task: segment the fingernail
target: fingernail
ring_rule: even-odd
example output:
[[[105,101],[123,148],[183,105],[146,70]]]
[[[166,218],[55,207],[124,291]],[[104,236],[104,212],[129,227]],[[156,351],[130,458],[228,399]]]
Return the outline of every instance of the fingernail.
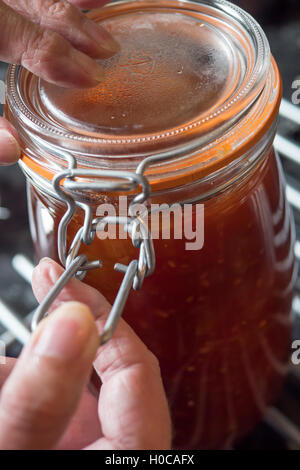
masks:
[[[34,343],[33,352],[37,355],[47,357],[53,357],[68,361],[78,358],[84,351],[88,347],[92,332],[93,318],[91,313],[88,307],[82,304],[75,302],[69,302],[64,304],[51,314],[41,325],[37,332],[37,338]]]
[[[120,51],[120,44],[112,37],[110,33],[100,26],[95,23],[92,23],[89,28],[88,35],[95,41],[98,46],[99,50],[99,55],[101,58],[103,49],[107,51],[112,55]]]
[[[103,68],[96,62],[95,63],[96,65],[94,69],[92,71],[91,69],[90,75],[93,79],[100,82],[103,81],[105,75],[104,72]]]
[[[47,263],[53,261],[50,257],[45,257],[41,258],[38,264]]]
[[[114,38],[110,38],[100,43],[99,46],[115,54],[116,53],[120,51],[120,45]]]
[[[37,266],[38,267],[45,265],[46,265],[47,275],[50,281],[54,284],[57,280],[58,278],[61,274],[61,272],[59,272],[59,268],[58,265],[55,264],[52,259],[48,257],[43,257],[39,262]],[[43,275],[45,275],[44,272]]]
[[[102,81],[104,78],[104,72],[101,66],[94,60],[90,58],[84,54],[80,52],[76,51],[75,56],[76,65],[94,80],[97,81]]]
[[[9,164],[14,163],[20,158],[21,154],[21,149],[17,141],[12,134],[5,129],[0,129],[0,164]]]

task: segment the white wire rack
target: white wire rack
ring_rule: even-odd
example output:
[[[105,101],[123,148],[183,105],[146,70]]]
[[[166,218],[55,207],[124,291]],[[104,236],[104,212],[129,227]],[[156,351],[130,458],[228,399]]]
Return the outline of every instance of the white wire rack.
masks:
[[[20,319],[14,311],[0,299],[0,322],[4,327],[6,331],[0,335],[0,339],[8,348],[16,341],[24,345],[30,336],[29,323],[34,312],[29,312],[25,319]],[[269,408],[265,416],[264,421],[288,442],[291,448],[300,449],[300,431],[299,427],[280,411],[275,408]],[[274,145],[282,159],[285,159],[300,167],[300,145],[284,136],[278,134],[275,139]],[[15,255],[11,262],[14,269],[23,279],[26,283],[31,283],[31,277],[34,266],[22,253]],[[292,104],[286,100],[283,99],[280,110],[280,118],[291,121],[300,127],[300,108]],[[300,189],[290,183],[286,187],[287,198],[291,206],[296,212],[300,211]],[[299,389],[299,404],[300,402],[300,366],[291,366],[290,374],[295,380]],[[294,318],[300,318],[300,296],[296,294],[293,301],[293,312]],[[295,246],[295,254],[297,259],[300,260],[300,240],[297,240]],[[5,212],[4,216],[8,215]]]

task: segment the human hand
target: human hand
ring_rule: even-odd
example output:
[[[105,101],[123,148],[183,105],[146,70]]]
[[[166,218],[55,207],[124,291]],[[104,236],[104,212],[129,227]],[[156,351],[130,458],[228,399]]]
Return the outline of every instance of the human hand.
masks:
[[[119,45],[106,30],[89,19],[78,9],[99,7],[110,0],[58,0],[0,0],[0,60],[10,63],[21,64],[30,71],[48,81],[64,87],[93,87],[104,77],[102,67],[93,59],[102,59],[110,57],[119,50]],[[8,165],[16,162],[21,154],[17,133],[10,123],[4,119],[0,117],[0,165]]]
[[[68,449],[120,449],[127,450],[150,449],[170,449],[171,429],[168,407],[161,379],[158,361],[135,334],[122,318],[113,338],[97,351],[99,341],[98,332],[102,330],[111,307],[102,295],[93,288],[73,279],[62,292],[53,306],[56,310],[47,319],[43,320],[16,362],[8,360],[7,365],[0,366],[0,383],[4,383],[0,400],[0,449],[49,449],[53,448]],[[33,288],[38,300],[42,300],[62,272],[62,268],[52,260],[44,259],[35,269],[33,277]],[[94,368],[102,382],[99,400],[89,390],[87,386],[94,360]]]

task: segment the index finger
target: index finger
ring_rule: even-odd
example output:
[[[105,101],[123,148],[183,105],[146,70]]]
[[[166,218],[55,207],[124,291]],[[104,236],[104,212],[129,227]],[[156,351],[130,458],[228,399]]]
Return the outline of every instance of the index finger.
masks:
[[[25,17],[46,30],[50,30],[57,33],[68,41],[77,49],[94,58],[102,59],[110,57],[119,51],[119,45],[107,31],[100,25],[90,19],[71,3],[64,0],[1,0],[16,12]],[[60,54],[61,50],[57,49],[56,54]],[[17,43],[17,37],[11,41]]]
[[[87,55],[74,48],[71,44],[60,35],[55,32],[42,28],[38,25],[33,23],[9,7],[0,0],[0,27],[1,31],[0,40],[0,60],[8,62],[21,64],[33,73],[50,82],[55,83],[60,86],[79,87],[87,87],[96,86],[103,78],[103,71],[99,64]]]

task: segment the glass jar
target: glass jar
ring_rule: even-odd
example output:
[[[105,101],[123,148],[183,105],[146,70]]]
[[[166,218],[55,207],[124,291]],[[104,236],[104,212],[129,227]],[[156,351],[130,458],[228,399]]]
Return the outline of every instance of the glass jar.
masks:
[[[263,31],[247,13],[225,1],[145,1],[120,1],[91,13],[91,17],[112,32],[122,47],[117,55],[104,61],[105,80],[96,87],[88,90],[62,89],[44,82],[21,67],[11,66],[8,74],[6,115],[17,129],[23,144],[23,155],[20,164],[28,180],[28,201],[31,230],[37,257],[48,256],[58,260],[57,244],[58,226],[66,210],[65,203],[58,198],[51,184],[53,177],[66,168],[65,151],[75,157],[79,168],[84,169],[134,171],[147,156],[157,157],[145,172],[152,191],[147,203],[151,213],[155,204],[177,204],[187,210],[189,221],[193,223],[194,240],[174,236],[175,228],[183,224],[183,219],[170,218],[170,236],[163,235],[160,226],[154,242],[157,262],[155,272],[146,279],[141,289],[130,293],[124,314],[126,320],[159,359],[174,423],[174,446],[181,449],[214,448],[229,446],[252,427],[278,395],[287,369],[290,337],[290,313],[295,271],[293,248],[294,235],[289,208],[286,201],[281,167],[272,147],[281,95],[280,76]],[[87,272],[85,282],[99,289],[112,303],[123,276],[113,268],[116,262],[127,264],[138,255],[130,240],[120,235],[116,239],[101,237],[81,249],[91,261],[101,258],[103,268]],[[79,204],[78,210],[68,226],[67,241],[69,248],[84,219],[82,204],[86,204],[96,217],[99,205],[109,203],[119,211],[119,198],[126,192],[92,191],[85,188],[84,182],[97,180],[84,175],[75,179],[84,185],[73,190],[64,188]],[[136,195],[137,189],[128,194],[131,199]]]

